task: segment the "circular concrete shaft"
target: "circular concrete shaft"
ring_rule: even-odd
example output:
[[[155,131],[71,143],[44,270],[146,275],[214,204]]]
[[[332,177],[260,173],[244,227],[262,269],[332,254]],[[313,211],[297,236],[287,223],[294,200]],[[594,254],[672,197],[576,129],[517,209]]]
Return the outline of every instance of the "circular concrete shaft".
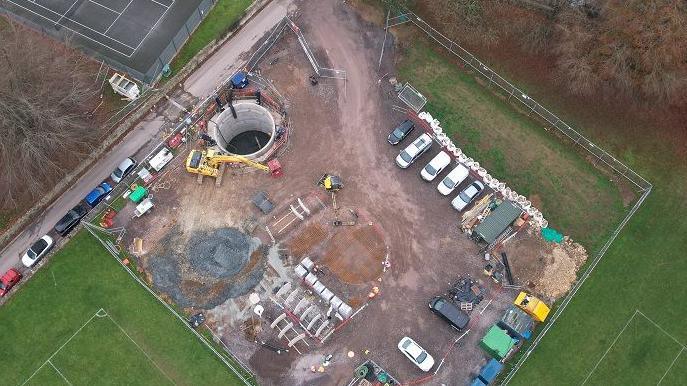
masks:
[[[242,155],[252,159],[258,158],[265,154],[273,145],[275,136],[275,123],[272,114],[265,108],[255,103],[249,102],[234,103],[235,119],[229,106],[225,106],[225,110],[209,121],[209,133],[224,152],[231,154]]]

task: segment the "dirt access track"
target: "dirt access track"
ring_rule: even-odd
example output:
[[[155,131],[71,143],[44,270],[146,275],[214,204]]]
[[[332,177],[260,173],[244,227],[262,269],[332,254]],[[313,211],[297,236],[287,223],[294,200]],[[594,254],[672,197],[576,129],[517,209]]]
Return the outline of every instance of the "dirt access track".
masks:
[[[344,179],[345,187],[335,198],[342,208],[359,208],[366,221],[378,226],[389,249],[390,268],[381,278],[379,295],[323,344],[312,341],[302,355],[293,350],[281,354],[245,339],[240,326],[221,325],[217,319],[210,322],[232,353],[252,368],[262,385],[347,385],[361,362],[371,358],[404,384],[427,376],[406,358],[396,347],[403,336],[411,336],[434,357],[437,363],[446,359],[437,374],[426,381],[432,384],[462,384],[486,362],[486,356],[477,345],[485,330],[497,320],[516,295],[515,291],[501,290],[489,281],[483,282],[488,289],[487,299],[471,313],[470,331],[456,344],[459,333],[429,311],[427,305],[431,297],[445,293],[451,283],[464,274],[481,279],[483,266],[478,246],[458,230],[459,214],[451,208],[449,199],[436,191],[436,182],[426,184],[419,176],[420,168],[439,150],[437,145],[407,170],[401,170],[393,161],[401,148],[389,145],[386,140],[388,133],[405,116],[392,110],[392,106],[400,103],[388,82],[379,80],[386,73],[393,73],[393,50],[388,50],[379,72],[377,68],[384,30],[363,20],[350,5],[334,0],[324,0],[319,2],[295,2],[298,10],[294,18],[322,65],[347,71],[347,80],[322,79],[313,87],[308,78],[313,72],[295,36],[289,30],[261,62],[258,71],[273,83],[287,101],[291,132],[287,149],[278,156],[285,175],[278,180],[256,172],[226,174],[221,187],[207,180],[199,187],[194,176],[184,170],[181,156],[174,161],[165,177],[174,188],[155,192],[156,208],[151,215],[135,221],[127,231],[127,237],[141,237],[152,250],[165,248],[170,232],[186,236],[192,232],[208,234],[218,227],[246,228],[246,222],[270,223],[272,215],[263,216],[249,203],[253,194],[263,190],[279,208],[314,190],[321,191],[314,185],[323,173],[337,174]],[[323,265],[342,270],[338,255],[320,251]],[[317,366],[331,353],[331,364],[322,372],[311,372],[311,366]],[[355,239],[355,234],[333,237],[333,244]],[[291,230],[291,241],[308,227]],[[310,224],[313,239],[319,237],[317,227]],[[292,255],[307,254],[308,245],[301,251],[291,250]],[[268,333],[271,318],[261,322]],[[373,266],[368,271],[378,273],[381,267]],[[296,248],[285,241],[284,247]],[[211,320],[217,309],[209,312]],[[289,258],[289,264],[299,261]]]
[[[379,78],[387,72],[393,73],[393,52],[387,51],[381,70],[377,71],[380,50],[384,36],[384,30],[363,20],[348,4],[333,0],[299,3],[299,15],[296,20],[319,60],[329,67],[346,70],[348,81],[324,80],[314,87],[307,82],[312,70],[294,36],[287,33],[260,65],[261,74],[271,80],[290,102],[289,112],[294,132],[287,154],[280,156],[286,176],[267,191],[276,202],[284,202],[289,196],[311,186],[326,171],[344,177],[346,188],[336,196],[341,206],[363,206],[381,226],[390,249],[391,269],[381,282],[381,295],[322,346],[311,346],[311,351],[302,356],[292,353],[279,355],[262,347],[249,350],[248,363],[266,384],[348,384],[356,367],[366,359],[373,359],[404,383],[426,376],[395,347],[403,335],[411,336],[439,361],[447,352],[459,334],[427,309],[428,299],[446,291],[449,282],[464,274],[480,277],[483,266],[477,246],[457,230],[458,215],[450,206],[449,200],[437,193],[436,184],[421,181],[418,170],[438,151],[434,148],[408,170],[401,170],[393,162],[400,148],[390,146],[386,141],[389,130],[404,117],[392,111],[392,105],[401,103]],[[430,384],[463,384],[485,361],[485,354],[476,346],[485,329],[496,320],[516,295],[491,288],[490,298],[496,298],[485,313],[472,312],[471,332],[446,355],[446,362]],[[328,353],[333,355],[332,363],[324,373],[311,373],[310,366],[319,364]],[[350,350],[356,354],[352,359],[345,354]]]

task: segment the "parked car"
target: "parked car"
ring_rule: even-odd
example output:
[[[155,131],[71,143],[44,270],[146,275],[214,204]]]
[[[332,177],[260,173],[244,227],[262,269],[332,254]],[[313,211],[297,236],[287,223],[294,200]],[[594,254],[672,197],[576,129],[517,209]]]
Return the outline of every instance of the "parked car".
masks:
[[[477,196],[483,191],[484,187],[483,183],[479,181],[475,181],[464,189],[452,200],[451,204],[456,210],[461,211]]]
[[[449,165],[451,161],[451,157],[445,151],[441,151],[423,168],[420,174],[422,178],[426,181],[432,181]]]
[[[54,242],[50,236],[46,235],[40,239],[33,244],[27,251],[22,258],[23,265],[29,268],[36,264],[53,246]]]
[[[402,122],[389,134],[388,138],[388,142],[392,145],[396,145],[405,139],[410,132],[412,132],[415,127],[414,123],[410,120],[407,119]]]
[[[454,304],[443,298],[443,297],[438,296],[431,299],[429,303],[429,307],[431,311],[446,321],[453,327],[459,330],[462,330],[466,328],[470,319],[468,315]]]
[[[55,233],[56,232],[62,236],[66,236],[81,220],[88,212],[88,208],[80,204],[69,210],[54,226]]]
[[[396,158],[396,163],[399,167],[403,169],[407,168],[425,152],[431,147],[432,141],[431,137],[426,133],[424,133],[404,149],[400,153]]]
[[[398,346],[399,350],[415,364],[422,370],[426,372],[430,370],[434,364],[434,360],[431,355],[426,352],[422,347],[418,345],[415,341],[408,337],[404,337],[399,341]]]
[[[447,195],[454,191],[469,175],[469,171],[463,164],[458,164],[437,186],[438,191],[443,195]]]
[[[20,272],[13,268],[10,268],[0,279],[0,297],[4,297],[10,290],[16,284],[21,280],[22,276]]]
[[[107,182],[103,182],[91,191],[85,198],[86,203],[91,207],[95,207],[112,189],[111,184],[110,186]]]
[[[113,171],[110,177],[116,183],[118,183],[133,171],[137,164],[135,160],[131,158],[127,158],[121,162],[117,168]]]

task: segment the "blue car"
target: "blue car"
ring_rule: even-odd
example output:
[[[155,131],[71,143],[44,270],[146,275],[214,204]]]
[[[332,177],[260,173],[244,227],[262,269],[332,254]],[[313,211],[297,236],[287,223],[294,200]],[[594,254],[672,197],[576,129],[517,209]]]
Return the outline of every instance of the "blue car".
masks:
[[[86,203],[91,207],[95,207],[113,188],[106,182],[102,182],[102,183],[91,191],[85,198]]]

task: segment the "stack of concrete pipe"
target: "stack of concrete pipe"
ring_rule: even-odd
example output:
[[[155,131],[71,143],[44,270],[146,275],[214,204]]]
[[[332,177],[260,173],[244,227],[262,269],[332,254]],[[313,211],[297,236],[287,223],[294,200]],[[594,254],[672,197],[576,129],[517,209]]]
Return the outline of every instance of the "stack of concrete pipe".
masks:
[[[503,198],[512,202],[528,214],[535,225],[544,228],[548,226],[548,222],[543,217],[542,213],[537,209],[533,207],[531,202],[525,197],[510,189],[506,184],[491,176],[485,168],[481,167],[479,163],[466,155],[454,144],[448,136],[444,133],[439,120],[432,117],[430,113],[423,111],[417,115],[429,124],[435,137],[439,143],[461,163],[480,176],[486,185],[500,194]]]
[[[333,310],[339,314],[344,320],[351,316],[353,311],[352,307],[347,304],[337,296],[322,283],[318,280],[317,276],[313,273],[314,263],[309,257],[305,257],[294,269],[294,270],[298,277],[307,285],[312,288],[314,292],[328,304],[330,304]]]

